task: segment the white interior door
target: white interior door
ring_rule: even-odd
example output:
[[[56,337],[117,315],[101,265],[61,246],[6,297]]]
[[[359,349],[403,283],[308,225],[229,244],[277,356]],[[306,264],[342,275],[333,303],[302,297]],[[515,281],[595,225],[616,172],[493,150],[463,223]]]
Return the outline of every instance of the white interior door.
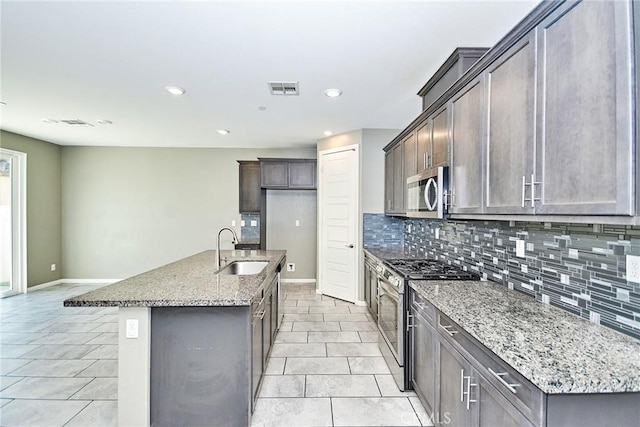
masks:
[[[359,248],[358,243],[357,222],[358,214],[358,160],[357,145],[338,149],[320,152],[319,206],[320,242],[319,288],[321,293],[347,301],[356,302],[358,285],[357,274]]]
[[[0,280],[0,297],[5,297],[26,291],[26,158],[26,154],[5,149],[0,149]]]

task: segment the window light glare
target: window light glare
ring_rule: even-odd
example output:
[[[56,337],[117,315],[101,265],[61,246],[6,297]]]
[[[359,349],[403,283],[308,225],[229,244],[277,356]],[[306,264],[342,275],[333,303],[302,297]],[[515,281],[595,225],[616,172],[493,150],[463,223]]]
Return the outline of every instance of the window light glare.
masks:
[[[174,95],[182,95],[186,92],[183,88],[175,86],[166,86],[165,89],[170,93]]]
[[[342,93],[343,92],[339,89],[335,88],[332,88],[325,90],[325,92],[324,92],[327,97],[334,98],[339,97]]]
[[[333,134],[333,132],[329,130],[325,130],[323,133],[324,135],[328,137],[328,136],[332,136]]]

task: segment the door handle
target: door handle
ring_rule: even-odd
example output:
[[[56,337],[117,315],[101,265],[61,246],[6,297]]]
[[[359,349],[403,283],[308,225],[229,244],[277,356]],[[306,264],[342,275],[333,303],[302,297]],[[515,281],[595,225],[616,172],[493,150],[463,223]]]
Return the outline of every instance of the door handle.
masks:
[[[354,248],[354,245],[352,244],[351,244],[344,245],[348,248]]]

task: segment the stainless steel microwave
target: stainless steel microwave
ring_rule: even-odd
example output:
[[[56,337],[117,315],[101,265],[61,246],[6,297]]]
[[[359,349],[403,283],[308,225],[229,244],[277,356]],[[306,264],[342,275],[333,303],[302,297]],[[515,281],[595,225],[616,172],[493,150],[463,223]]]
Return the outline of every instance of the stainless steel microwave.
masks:
[[[429,170],[417,175],[407,178],[407,186],[406,190],[407,204],[407,216],[421,218],[443,218],[447,212],[446,197],[448,189],[448,167],[438,167]]]

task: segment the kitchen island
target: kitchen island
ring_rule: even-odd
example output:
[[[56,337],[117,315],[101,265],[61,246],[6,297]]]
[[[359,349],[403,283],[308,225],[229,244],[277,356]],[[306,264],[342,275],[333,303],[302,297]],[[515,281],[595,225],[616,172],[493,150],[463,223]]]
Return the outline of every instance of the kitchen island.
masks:
[[[65,301],[64,306],[118,306],[119,313],[118,421],[119,425],[249,425],[253,399],[257,392],[266,359],[279,322],[279,273],[285,261],[286,251],[236,251],[221,251],[226,261],[219,273],[215,269],[216,251],[206,251]],[[224,266],[237,261],[267,261],[265,268],[257,274],[239,275],[225,274]]]

